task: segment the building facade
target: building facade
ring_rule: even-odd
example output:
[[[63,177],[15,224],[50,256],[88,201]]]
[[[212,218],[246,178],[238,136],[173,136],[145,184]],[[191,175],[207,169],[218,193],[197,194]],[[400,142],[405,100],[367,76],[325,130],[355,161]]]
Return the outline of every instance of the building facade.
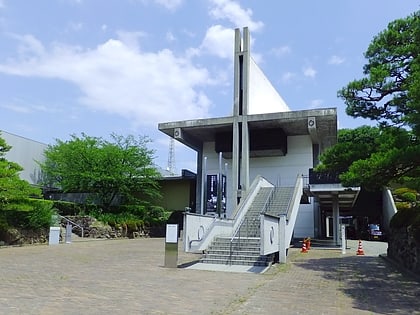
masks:
[[[197,195],[195,212],[202,215],[215,213],[222,217],[231,218],[235,215],[235,210],[243,196],[247,194],[251,183],[257,176],[261,176],[276,186],[294,186],[298,176],[309,176],[309,170],[317,165],[319,155],[327,148],[336,143],[337,135],[337,114],[335,108],[330,108],[296,111],[291,111],[284,101],[252,59],[250,53],[250,42],[248,29],[244,28],[242,34],[239,29],[235,30],[235,42],[233,115],[226,117],[159,123],[159,130],[189,147],[197,152]],[[310,197],[308,203],[301,203],[294,231],[296,237],[317,236],[319,221],[319,205]]]
[[[44,152],[48,145],[46,144],[23,137],[1,130],[0,135],[6,142],[6,143],[12,147],[10,151],[6,153],[5,159],[12,161],[20,165],[23,169],[20,173],[20,178],[27,181],[33,185],[40,185],[42,173],[38,163],[44,161]]]

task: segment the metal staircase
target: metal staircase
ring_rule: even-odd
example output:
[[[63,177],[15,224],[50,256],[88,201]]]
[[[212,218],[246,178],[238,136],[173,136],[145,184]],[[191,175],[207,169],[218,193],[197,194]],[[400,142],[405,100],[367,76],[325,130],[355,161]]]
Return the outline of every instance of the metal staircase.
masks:
[[[273,255],[269,255],[265,256],[260,254],[260,214],[264,211],[273,215],[278,215],[281,213],[286,213],[291,199],[293,195],[293,188],[287,187],[276,188],[270,187],[261,187],[245,215],[238,229],[234,232],[232,237],[216,237],[208,247],[200,261],[202,263],[255,266],[269,266],[273,259]]]

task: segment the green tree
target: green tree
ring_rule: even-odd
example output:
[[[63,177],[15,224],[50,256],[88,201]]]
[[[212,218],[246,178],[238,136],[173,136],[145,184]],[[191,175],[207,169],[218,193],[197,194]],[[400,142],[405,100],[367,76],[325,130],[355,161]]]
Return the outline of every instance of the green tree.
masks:
[[[347,171],[353,162],[361,159],[365,159],[378,150],[379,145],[378,140],[381,132],[378,127],[362,126],[355,129],[340,129],[338,132],[337,144],[329,148],[320,157],[321,164],[317,167],[317,171],[331,171],[335,173],[341,174]]]
[[[0,210],[29,210],[31,207],[28,202],[30,196],[35,197],[40,197],[41,193],[40,189],[33,187],[26,181],[19,178],[19,172],[24,169],[16,163],[9,161],[5,158],[6,153],[11,149],[11,146],[7,145],[6,141],[0,137]]]
[[[46,185],[60,188],[66,192],[83,192],[90,193],[94,200],[102,206],[107,209],[119,198],[126,204],[139,202],[140,198],[144,199],[153,200],[159,197],[159,188],[157,180],[160,176],[153,164],[153,151],[147,148],[147,144],[151,141],[146,137],[123,136],[111,134],[111,141],[98,137],[92,137],[82,134],[81,138],[73,134],[69,141],[56,140],[56,145],[50,145],[45,152],[46,161],[40,164],[46,176]]]
[[[380,129],[379,134],[371,151],[356,152],[363,149],[360,144],[340,143],[340,138],[336,148],[326,152],[325,156],[320,159],[325,164],[319,169],[337,169],[342,172],[340,179],[345,186],[361,185],[374,190],[393,181],[401,181],[416,189],[420,187],[420,60],[419,52],[420,48],[420,10],[403,19],[399,19],[389,23],[388,28],[374,37],[365,54],[368,61],[363,70],[365,77],[359,80],[354,80],[338,92],[338,96],[345,100],[347,114],[354,117],[360,117],[378,121]],[[356,130],[353,135],[359,134],[360,130]]]
[[[347,106],[346,111],[349,116],[360,117],[378,121],[381,126],[400,126],[409,125],[419,136],[420,120],[420,91],[420,58],[419,54],[420,46],[420,10],[404,19],[399,19],[389,23],[388,28],[374,37],[365,54],[368,62],[363,68],[364,78],[352,81],[338,92],[338,96],[344,99]]]

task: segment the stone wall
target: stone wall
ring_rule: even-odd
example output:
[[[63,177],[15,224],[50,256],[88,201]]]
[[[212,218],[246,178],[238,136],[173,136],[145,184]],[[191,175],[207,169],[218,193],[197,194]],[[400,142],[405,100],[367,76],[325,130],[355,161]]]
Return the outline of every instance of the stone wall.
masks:
[[[66,218],[77,224],[75,225],[72,224],[72,232],[80,237],[82,236],[82,229],[79,227],[83,227],[83,238],[104,238],[108,239],[119,238],[128,238],[149,237],[149,231],[139,228],[134,229],[126,226],[112,227],[99,221],[92,217],[86,216],[67,216]],[[65,234],[65,229],[68,222],[64,219],[61,220],[62,234],[62,239]]]
[[[409,226],[404,228],[391,228],[388,240],[388,257],[390,258],[405,268],[419,275],[420,275],[420,242],[416,241],[412,228]]]

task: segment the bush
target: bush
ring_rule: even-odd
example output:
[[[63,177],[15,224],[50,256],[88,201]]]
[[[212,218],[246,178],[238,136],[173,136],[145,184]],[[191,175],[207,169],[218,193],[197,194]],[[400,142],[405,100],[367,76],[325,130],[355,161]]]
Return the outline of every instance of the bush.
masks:
[[[399,229],[400,228],[406,228],[410,226],[413,231],[416,240],[420,243],[420,208],[409,208],[405,209],[401,209],[395,214],[391,220],[390,225],[391,228]]]
[[[399,199],[404,202],[416,203],[418,193],[413,189],[407,188],[403,187],[405,188],[399,188],[394,190],[393,193],[396,198]]]
[[[33,210],[28,212],[27,220],[25,228],[34,229],[48,228],[50,225],[52,216],[57,213],[57,209],[53,208],[53,202],[46,200],[33,200]]]
[[[53,201],[54,205],[55,206],[53,207],[57,209],[59,214],[65,216],[69,216],[82,215],[86,213],[90,213],[97,210],[98,206],[91,204],[80,204],[72,202],[55,200],[57,201]]]
[[[420,215],[420,210],[417,208],[408,208],[406,209],[402,209],[398,211],[397,212],[392,218],[390,222],[390,227],[393,228],[400,228],[407,227],[413,223],[415,221],[416,217]]]
[[[56,213],[56,209],[53,209],[53,202],[51,201],[39,199],[27,199],[24,206],[20,207],[16,210],[8,210],[2,212],[0,220],[3,231],[4,230],[10,227],[21,228],[35,230],[44,228],[48,228],[50,225],[52,215]]]

